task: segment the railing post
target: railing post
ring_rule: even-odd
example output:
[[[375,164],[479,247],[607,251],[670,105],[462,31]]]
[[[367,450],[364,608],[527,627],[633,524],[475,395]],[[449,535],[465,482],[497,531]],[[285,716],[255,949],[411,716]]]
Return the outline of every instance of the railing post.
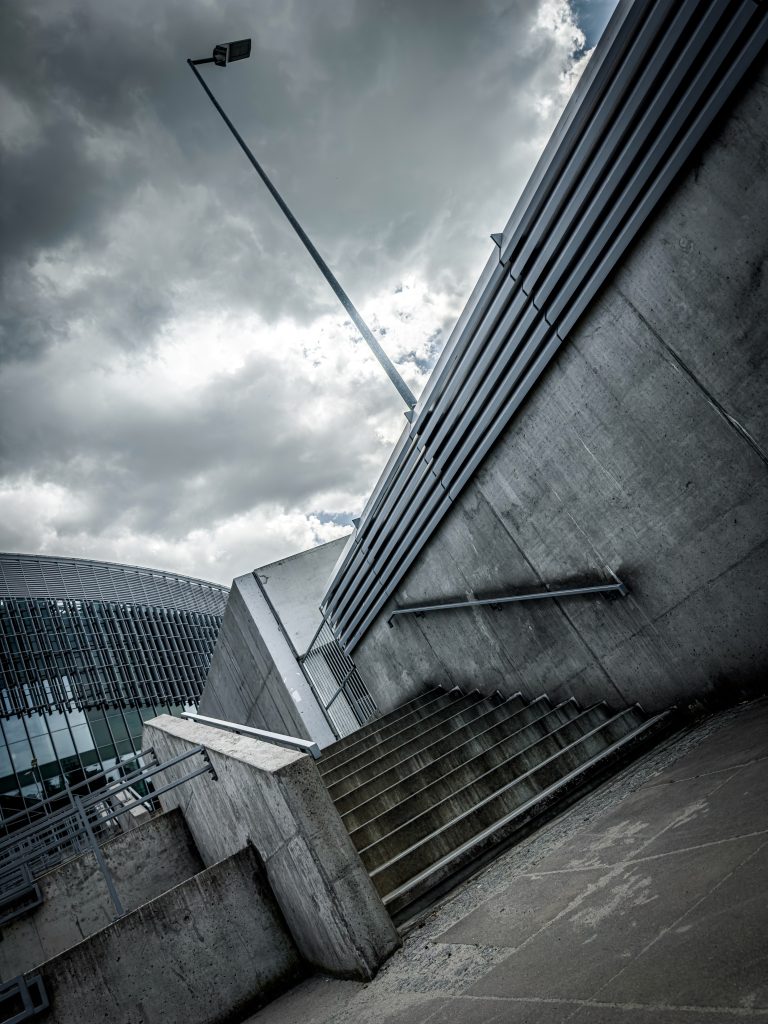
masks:
[[[104,878],[113,904],[116,912],[116,919],[122,917],[125,913],[110,872],[91,826],[87,813],[81,799],[78,795],[74,795],[73,799],[80,816],[83,827],[89,840],[89,844]]]

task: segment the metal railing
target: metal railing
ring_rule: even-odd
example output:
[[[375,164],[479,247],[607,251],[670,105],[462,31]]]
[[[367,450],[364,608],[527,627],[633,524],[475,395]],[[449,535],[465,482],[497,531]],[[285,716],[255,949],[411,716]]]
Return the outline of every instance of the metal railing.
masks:
[[[157,763],[153,749],[124,757],[118,764],[89,775],[82,781],[72,786],[65,786],[52,794],[45,795],[37,802],[11,815],[0,818],[0,831],[7,836],[26,826],[50,817],[56,811],[72,805],[72,795],[83,795],[102,790],[105,786],[117,781],[126,781],[135,777],[136,769],[127,770],[127,765],[141,761],[145,762],[144,767],[148,767],[150,763]],[[95,785],[100,778],[107,781]]]
[[[209,773],[216,779],[216,775],[204,746],[196,746],[161,764],[152,749],[138,756],[147,758],[150,763],[139,767],[127,775],[83,796],[69,790],[70,804],[35,823],[15,831],[0,842],[0,912],[8,919],[26,911],[30,904],[18,905],[38,877],[57,864],[85,852],[92,852],[106,883],[117,919],[125,913],[100,846],[119,832],[118,819],[140,806],[146,806],[149,798],[143,795],[114,807],[116,796],[132,789],[138,784],[148,783],[154,776],[197,755],[203,757],[203,765],[172,781],[152,790],[153,799],[202,774]],[[26,889],[21,883],[22,877],[27,879]]]
[[[360,676],[352,659],[345,653],[336,639],[327,621],[323,618],[308,649],[298,660],[326,716],[338,737],[350,734],[372,719],[377,714],[377,706]]]
[[[8,981],[0,982],[0,1019],[6,1024],[18,1024],[42,1013],[49,1008],[49,1000],[40,974],[27,977],[20,975]]]
[[[275,733],[244,725],[210,717],[191,712],[184,712],[181,717],[186,718],[195,722],[247,736],[283,747],[296,750],[310,755],[317,760],[321,755],[320,749],[315,742],[283,734]]]
[[[595,594],[616,593],[624,597],[628,592],[626,585],[620,581],[612,584],[604,584],[543,591],[520,594],[442,602],[425,605],[415,605],[397,609],[392,612],[387,621],[391,629],[396,617],[411,614],[419,616],[427,613],[484,606],[494,607],[512,603],[535,601],[546,599],[556,599]]]

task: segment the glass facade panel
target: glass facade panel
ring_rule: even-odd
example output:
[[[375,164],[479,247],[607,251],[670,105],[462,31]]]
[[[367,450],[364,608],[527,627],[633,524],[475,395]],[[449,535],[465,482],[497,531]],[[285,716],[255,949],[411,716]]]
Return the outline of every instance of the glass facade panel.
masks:
[[[83,560],[0,554],[0,819],[62,789],[140,750],[142,722],[163,713],[179,714],[197,704],[215,643],[229,590],[207,582],[146,569]]]
[[[40,767],[54,760],[55,756],[52,742],[50,737],[47,733],[46,735],[39,735],[31,737],[31,743],[35,759]]]
[[[52,737],[56,753],[59,760],[63,760],[74,755],[75,751],[74,744],[68,728],[64,728],[52,733]]]

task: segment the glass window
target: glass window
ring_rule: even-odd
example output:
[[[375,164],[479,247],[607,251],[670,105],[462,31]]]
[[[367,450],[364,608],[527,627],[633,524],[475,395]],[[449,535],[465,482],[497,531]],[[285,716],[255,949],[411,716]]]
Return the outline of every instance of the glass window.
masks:
[[[122,740],[117,743],[118,752],[122,758],[134,753],[135,751],[134,747],[130,740],[126,738],[125,740]]]
[[[59,758],[62,762],[75,756],[75,749],[73,741],[68,729],[66,728],[55,731],[52,735],[54,745]]]
[[[124,713],[127,722],[129,734],[138,750],[139,744],[142,732],[142,721],[137,711],[127,709]]]
[[[3,726],[8,742],[11,743],[15,741],[26,741],[27,736],[23,721],[19,718],[14,716],[4,721]]]
[[[49,735],[43,736],[36,736],[32,738],[32,747],[39,766],[45,765],[52,761],[56,761],[56,757],[53,746]]]
[[[108,712],[109,723],[116,741],[124,740],[128,738],[128,732],[120,710],[118,709]]]
[[[0,742],[0,779],[12,773],[12,768],[10,755],[5,743]]]
[[[48,735],[48,730],[46,720],[46,716],[39,714],[32,714],[27,720],[26,725],[30,736]]]
[[[71,730],[76,748],[80,753],[93,750],[94,743],[88,725],[82,724],[76,725]]]
[[[110,742],[108,745],[100,746],[98,748],[98,752],[99,758],[105,767],[114,762],[117,756],[115,748]]]
[[[18,773],[29,770],[32,762],[32,750],[27,740],[15,742],[9,744],[9,750],[14,767]]]
[[[95,712],[89,712],[89,727],[96,744],[99,747],[112,745],[112,738],[105,718],[103,713]]]

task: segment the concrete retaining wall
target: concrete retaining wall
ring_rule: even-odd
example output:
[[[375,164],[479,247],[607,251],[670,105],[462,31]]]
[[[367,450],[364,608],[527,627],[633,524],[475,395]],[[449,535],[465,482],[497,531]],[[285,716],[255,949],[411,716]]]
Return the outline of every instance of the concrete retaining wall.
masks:
[[[113,922],[115,912],[104,879],[93,854],[87,853],[64,863],[38,879],[44,902],[28,914],[3,926],[0,947],[0,978],[6,980],[26,971],[72,946]],[[152,899],[201,870],[203,865],[181,811],[175,810],[150,819],[142,825],[105,843],[102,852],[125,910],[131,910]]]
[[[306,653],[321,623],[320,605],[325,588],[348,540],[348,535],[258,568],[256,574],[275,611],[288,638],[299,655]]]
[[[144,746],[153,746],[161,760],[169,759],[193,745],[204,744],[219,778],[203,775],[161,797],[164,806],[181,808],[204,862],[210,864],[236,852],[250,841],[261,854],[269,882],[299,951],[310,964],[338,976],[369,979],[399,943],[398,935],[347,833],[314,764],[309,756],[170,716],[161,716],[144,725]]]
[[[335,739],[286,639],[252,575],[248,574],[234,579],[199,707],[201,714],[314,741],[323,747],[333,743]]]
[[[291,985],[303,972],[301,961],[272,897],[253,848],[247,848],[181,884],[46,963],[40,969],[52,1006],[44,1020],[57,1024],[90,1024],[99,1020],[115,1024],[212,1024],[241,1018]]]
[[[445,519],[394,596],[353,653],[359,669],[384,713],[433,682],[532,694],[642,702],[649,710],[692,700],[729,701],[764,689],[768,662],[768,356],[765,339],[768,304],[768,73],[764,64],[721,122],[703,153],[652,220]],[[393,630],[385,622],[393,606],[538,588],[550,584],[610,579],[611,569],[631,587],[631,597],[613,602],[589,598],[400,618]]]

